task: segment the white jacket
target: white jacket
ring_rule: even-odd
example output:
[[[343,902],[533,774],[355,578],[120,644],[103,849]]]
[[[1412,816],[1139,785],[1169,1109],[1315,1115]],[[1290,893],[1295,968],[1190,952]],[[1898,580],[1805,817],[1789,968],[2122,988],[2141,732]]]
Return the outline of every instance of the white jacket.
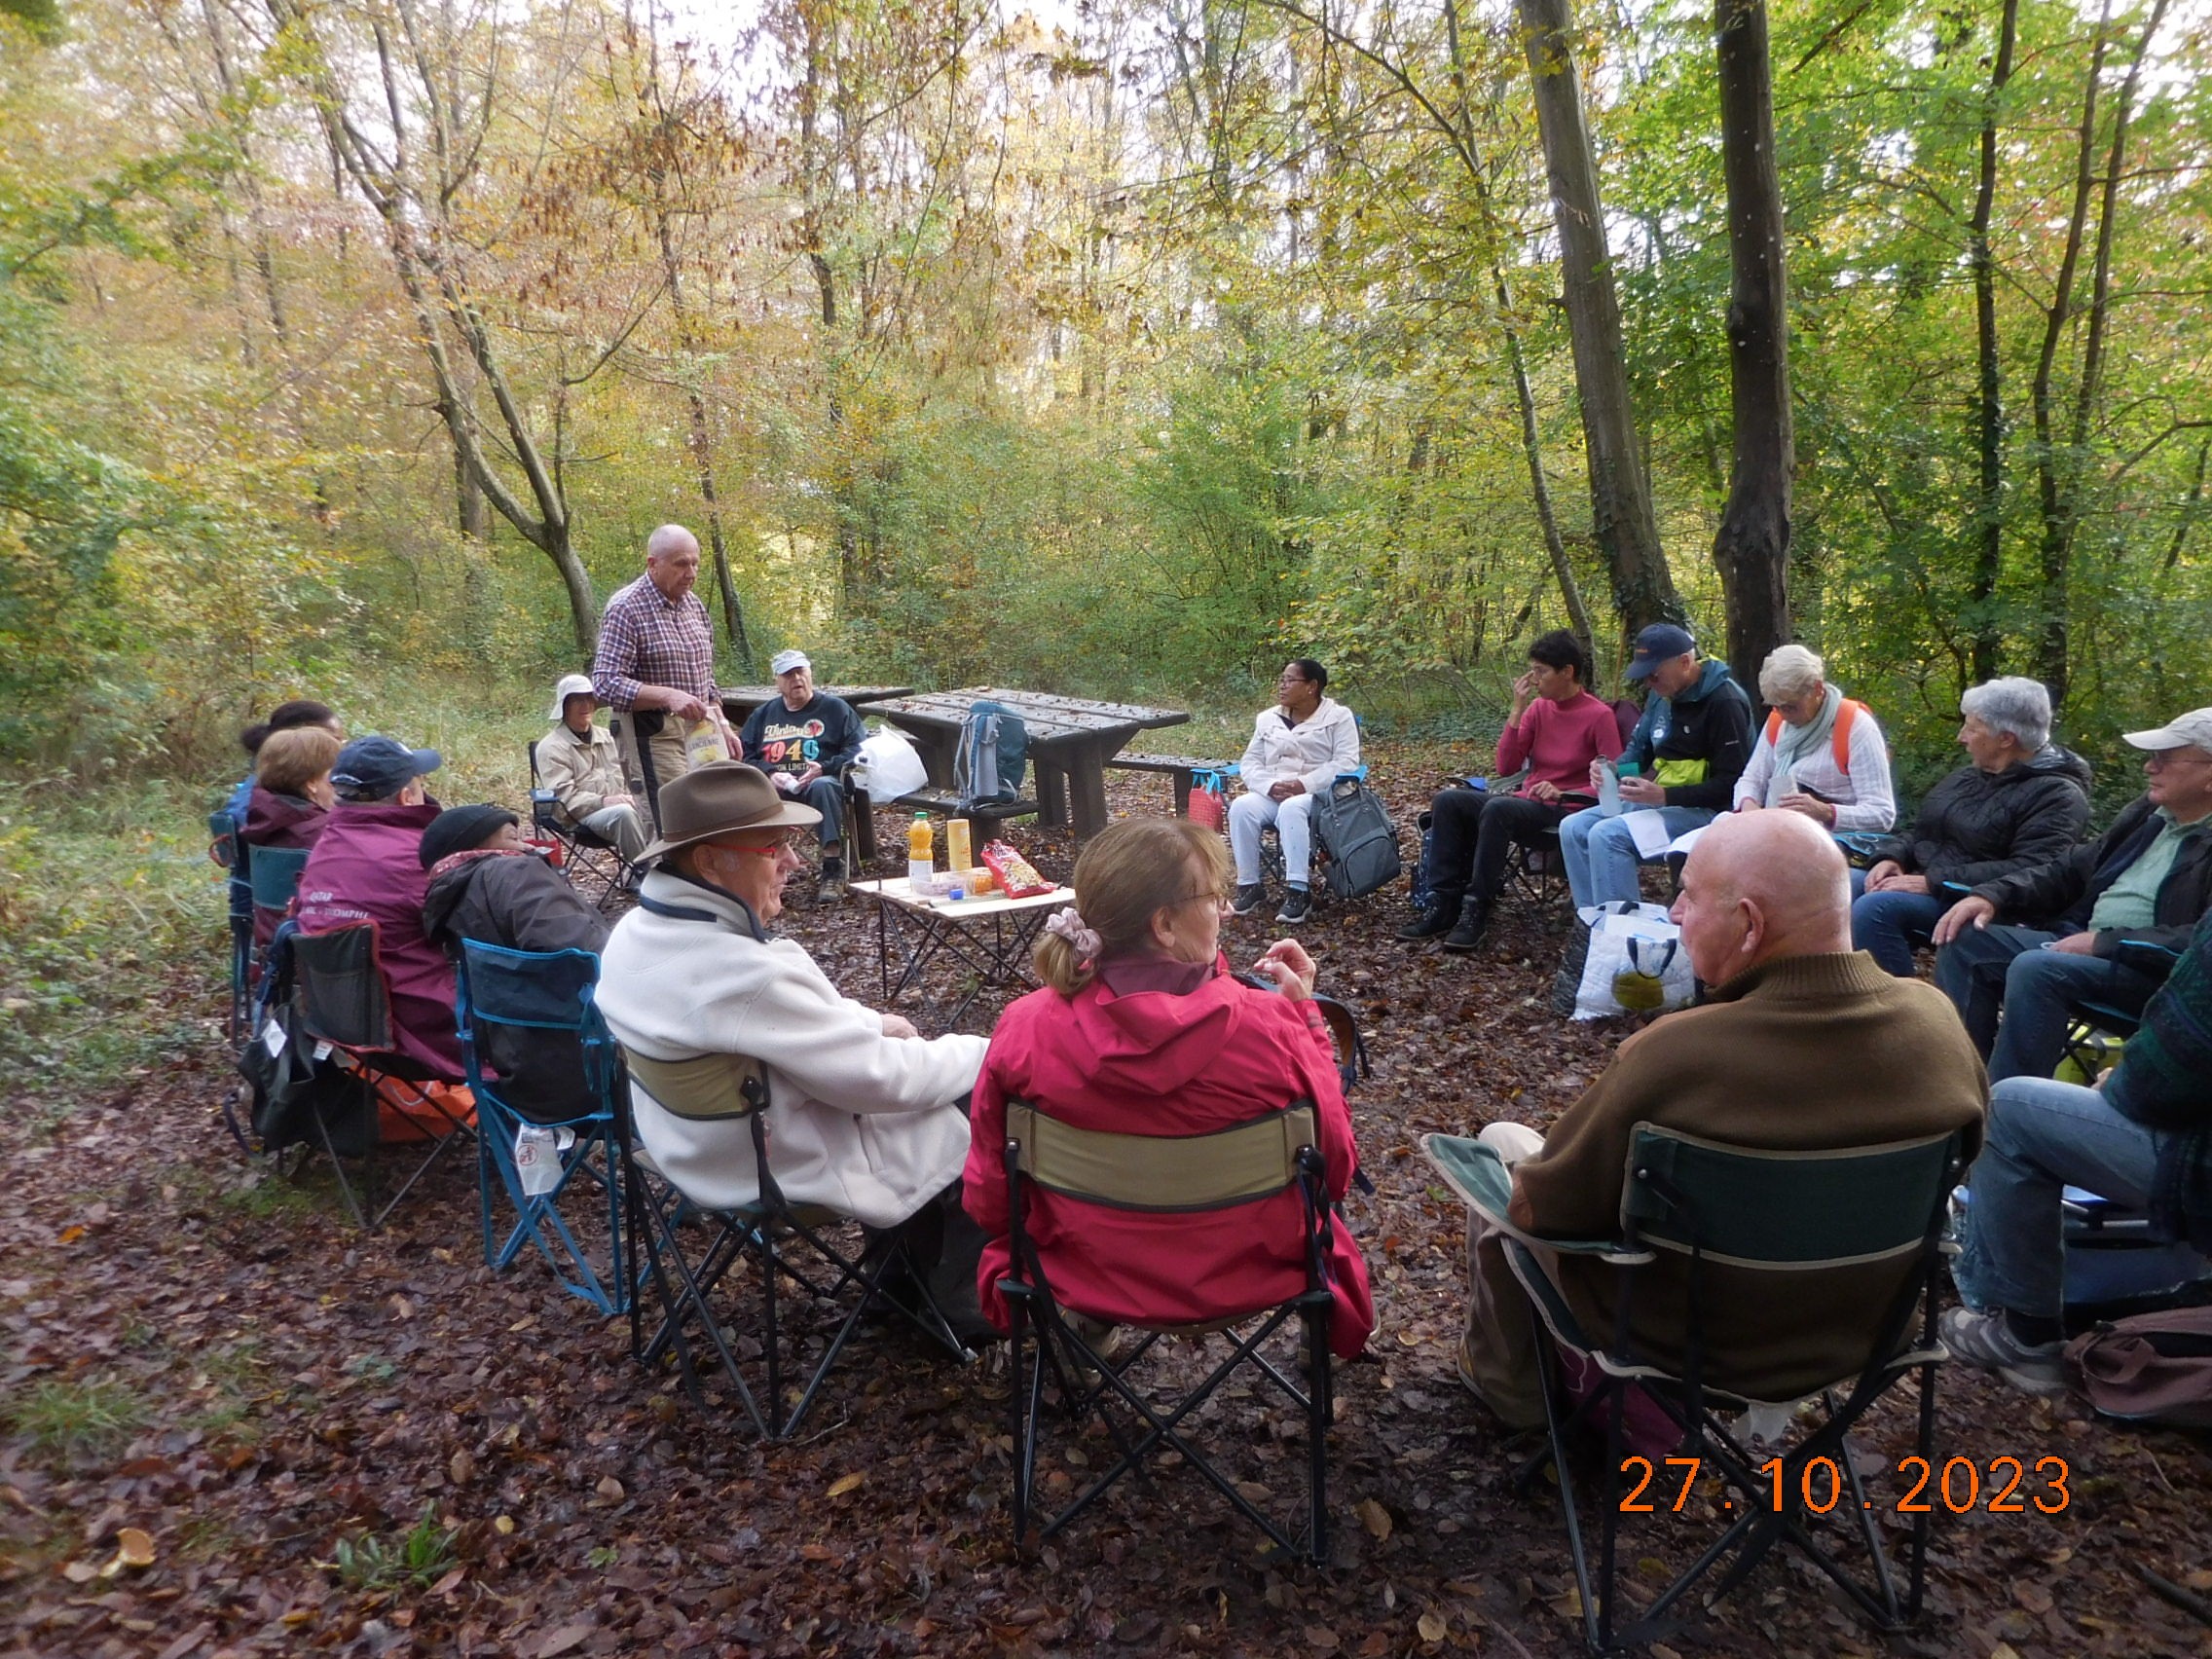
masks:
[[[792,1202],[825,1204],[875,1228],[896,1225],[961,1175],[971,1137],[959,1097],[974,1085],[988,1043],[980,1036],[952,1035],[931,1040],[886,1038],[877,1013],[840,994],[801,946],[789,940],[753,938],[744,906],[728,897],[671,873],[654,871],[643,883],[642,897],[711,919],[667,916],[641,907],[620,919],[606,946],[597,1001],[618,1042],[648,1058],[675,1060],[715,1052],[743,1053],[768,1067],[770,1098],[766,1125],[771,1166]],[[702,1121],[675,1116],[633,1082],[631,1091],[637,1133],[663,1173],[692,1201],[713,1209],[744,1204],[758,1196],[751,1130],[745,1120]]]
[[[1339,774],[1353,770],[1359,763],[1359,734],[1355,718],[1346,707],[1323,695],[1313,715],[1296,727],[1288,724],[1279,706],[1262,712],[1256,719],[1254,734],[1239,763],[1239,777],[1248,793],[1264,795],[1274,783],[1297,777],[1310,795],[1323,796]]]
[[[1836,768],[1832,742],[1825,741],[1797,760],[1791,770],[1799,783],[1817,791],[1836,807],[1833,832],[1890,831],[1896,823],[1896,807],[1887,744],[1876,719],[1862,706],[1852,720],[1846,739],[1847,771]],[[1763,725],[1751,756],[1733,791],[1733,805],[1739,808],[1748,800],[1757,805],[1765,800],[1777,762],[1776,746]]]

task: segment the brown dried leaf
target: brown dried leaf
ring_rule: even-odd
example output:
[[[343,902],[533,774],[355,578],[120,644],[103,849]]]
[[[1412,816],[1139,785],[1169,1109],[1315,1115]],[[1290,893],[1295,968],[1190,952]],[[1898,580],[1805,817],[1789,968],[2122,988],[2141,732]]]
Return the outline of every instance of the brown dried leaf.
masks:
[[[119,1531],[117,1559],[125,1566],[135,1569],[152,1566],[156,1560],[153,1540],[150,1534],[141,1529],[128,1526]]]
[[[456,1485],[466,1485],[473,1476],[475,1469],[474,1459],[466,1448],[456,1450],[449,1460],[448,1469],[449,1479]]]
[[[1425,1643],[1442,1643],[1449,1632],[1448,1620],[1441,1614],[1436,1612],[1427,1612],[1420,1615],[1417,1621],[1417,1631],[1419,1638]]]
[[[864,1484],[866,1476],[864,1471],[854,1471],[838,1478],[828,1490],[827,1495],[831,1498],[839,1497],[858,1489]]]
[[[609,1474],[602,1478],[597,1484],[595,1490],[600,1500],[608,1505],[620,1503],[627,1494],[622,1482]]]
[[[1325,1627],[1308,1627],[1304,1633],[1307,1642],[1316,1650],[1325,1652],[1335,1650],[1340,1644],[1338,1636],[1334,1631]]]
[[[1391,1534],[1394,1526],[1389,1511],[1377,1499],[1370,1497],[1359,1501],[1354,1507],[1357,1515],[1366,1530],[1378,1541],[1386,1540]]]

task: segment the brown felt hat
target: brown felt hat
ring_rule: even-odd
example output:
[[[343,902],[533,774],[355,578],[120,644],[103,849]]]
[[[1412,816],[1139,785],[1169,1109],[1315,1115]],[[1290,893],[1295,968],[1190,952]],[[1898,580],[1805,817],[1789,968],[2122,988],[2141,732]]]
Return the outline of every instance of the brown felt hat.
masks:
[[[681,847],[744,830],[818,825],[823,817],[817,809],[785,798],[761,770],[742,762],[720,761],[696,768],[663,786],[657,794],[661,835],[640,853],[638,863],[650,863]]]

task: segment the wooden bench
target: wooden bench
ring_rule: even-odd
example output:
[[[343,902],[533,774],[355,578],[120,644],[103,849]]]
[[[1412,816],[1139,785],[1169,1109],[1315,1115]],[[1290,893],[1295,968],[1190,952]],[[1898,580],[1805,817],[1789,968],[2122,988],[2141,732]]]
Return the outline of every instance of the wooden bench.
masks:
[[[1001,821],[1036,815],[1040,804],[1035,798],[1020,796],[981,803],[965,810],[959,796],[944,792],[921,791],[898,797],[890,805],[909,813],[934,812],[949,817],[967,816],[977,827],[976,849],[996,833],[996,827]],[[851,841],[858,859],[870,864],[877,856],[878,846],[873,817],[874,804],[865,790],[854,789],[847,796],[851,823]]]
[[[1108,768],[1167,775],[1172,779],[1176,815],[1188,817],[1189,798],[1197,771],[1224,771],[1232,762],[1181,756],[1139,754],[1121,754],[1104,762]]]

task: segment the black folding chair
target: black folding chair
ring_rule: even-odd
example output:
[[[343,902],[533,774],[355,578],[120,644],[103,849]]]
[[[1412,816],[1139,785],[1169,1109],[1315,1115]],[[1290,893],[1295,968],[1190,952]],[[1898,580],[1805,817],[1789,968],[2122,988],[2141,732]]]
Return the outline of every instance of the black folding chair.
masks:
[[[535,837],[555,843],[563,852],[558,864],[563,875],[574,891],[603,913],[617,907],[623,895],[634,888],[640,872],[623,858],[615,844],[578,824],[570,823],[560,809],[555,793],[542,785],[537,756],[537,744],[534,741],[526,745],[529,757],[533,830]]]
[[[949,1327],[898,1232],[869,1232],[831,1208],[788,1202],[767,1158],[769,1080],[759,1061],[726,1052],[660,1061],[622,1051],[630,1084],[678,1118],[744,1123],[751,1136],[758,1198],[753,1204],[718,1209],[693,1203],[631,1136],[624,1141],[625,1188],[633,1236],[644,1243],[643,1272],[631,1309],[632,1357],[656,1368],[674,1354],[686,1392],[705,1409],[693,1343],[711,1347],[757,1433],[766,1441],[790,1438],[806,1419],[834,1364],[869,1314],[896,1315],[963,1363],[974,1357]],[[737,1350],[751,1340],[732,1340],[716,1296],[741,1266],[753,1274],[759,1309],[755,1387]],[[657,1316],[648,1337],[645,1305],[648,1291]],[[786,1383],[804,1381],[788,1409]]]
[[[1920,1613],[1932,1506],[1914,1514],[1901,1597],[1848,1435],[1871,1406],[1905,1376],[1918,1374],[1917,1456],[1933,1459],[1936,1365],[1947,1356],[1935,1335],[1935,1292],[1950,1192],[1966,1162],[1959,1133],[1837,1151],[1775,1152],[1729,1146],[1643,1123],[1636,1125],[1625,1168],[1618,1236],[1585,1241],[1531,1237],[1510,1222],[1511,1172],[1480,1142],[1456,1136],[1423,1135],[1422,1151],[1470,1207],[1500,1234],[1509,1265],[1542,1324],[1537,1339],[1549,1441],[1518,1473],[1525,1493],[1547,1462],[1555,1466],[1590,1649],[1600,1653],[1666,1638],[1669,1609],[1733,1552],[1707,1604],[1723,1598],[1779,1544],[1802,1551],[1880,1629],[1897,1631]],[[1899,1286],[1866,1341],[1863,1360],[1814,1388],[1823,1409],[1810,1428],[1794,1418],[1795,1401],[1762,1400],[1733,1385],[1729,1371],[1706,1350],[1702,1312],[1716,1294],[1706,1278],[1709,1263],[1784,1278],[1844,1269],[1894,1269]],[[1623,1473],[1623,1419],[1631,1387],[1641,1387],[1681,1433],[1680,1459],[1663,1473],[1686,1494],[1703,1470],[1721,1477],[1731,1519],[1718,1536],[1623,1629],[1617,1623]],[[1682,1358],[1667,1364],[1641,1350],[1630,1335],[1644,1271],[1665,1254],[1687,1259]],[[1619,1288],[1610,1338],[1586,1331],[1537,1253],[1587,1255],[1613,1268]],[[1604,1419],[1604,1455],[1599,1477],[1600,1564],[1593,1573],[1568,1452],[1570,1437],[1596,1415]],[[1723,1416],[1758,1410],[1792,1423],[1789,1441],[1762,1459]],[[1600,1382],[1571,1410],[1565,1405],[1559,1352],[1577,1355]],[[1845,1568],[1835,1550],[1855,1532],[1872,1564],[1870,1583]],[[1805,1321],[1825,1327],[1815,1278],[1805,1289]],[[1671,1531],[1684,1524],[1666,1502],[1653,1505]]]
[[[594,1002],[600,959],[588,951],[526,952],[464,940],[456,978],[456,1011],[466,1075],[478,1115],[479,1190],[484,1260],[496,1272],[508,1269],[527,1246],[535,1245],[563,1289],[608,1316],[630,1311],[636,1264],[624,1227],[618,1147],[628,1136],[628,1116],[614,1046]],[[516,1078],[494,1077],[484,1058],[499,1051],[495,1033],[526,1034],[540,1058],[571,1053],[589,1109],[550,1118],[518,1092]],[[538,1151],[553,1161],[553,1179],[536,1193],[518,1161],[518,1139],[541,1130],[557,1143]],[[560,1207],[571,1185],[583,1191],[593,1234],[605,1222],[605,1248],[582,1241]],[[501,1233],[500,1199],[514,1217]]]
[[[1020,1548],[1059,1531],[1127,1474],[1144,1481],[1157,1456],[1172,1450],[1286,1555],[1324,1564],[1329,1550],[1326,1434],[1333,1418],[1333,1382],[1327,1334],[1333,1301],[1325,1272],[1332,1222],[1312,1103],[1304,1100],[1231,1129],[1190,1137],[1109,1133],[1071,1126],[1020,1101],[1008,1102],[1004,1162],[1009,1188],[1012,1261],[999,1286],[1010,1309],[1014,1454],[1014,1533]],[[1058,1302],[1025,1219],[1033,1188],[1121,1209],[1179,1214],[1240,1208],[1295,1187],[1302,1196],[1306,1288],[1295,1296],[1209,1325],[1140,1324],[1137,1342],[1111,1354]],[[1246,1367],[1274,1387],[1304,1419],[1308,1449],[1303,1518],[1287,1522],[1262,1510],[1245,1483],[1198,1449],[1188,1425]],[[1056,1513],[1044,1514],[1032,1540],[1033,1517],[1041,1511],[1039,1465],[1048,1423],[1064,1420],[1072,1454],[1062,1459],[1088,1484]],[[1223,1355],[1193,1387],[1181,1387],[1170,1366],[1144,1363],[1166,1335],[1190,1338]],[[1114,1456],[1111,1463],[1073,1445],[1088,1422],[1098,1424]]]
[[[315,1060],[335,1064],[350,1077],[359,1100],[359,1118],[345,1138],[334,1134],[330,1113],[316,1110],[313,1123],[353,1221],[365,1230],[374,1232],[454,1145],[471,1142],[473,1126],[424,1085],[453,1082],[393,1048],[387,984],[378,957],[378,931],[375,922],[359,922],[319,934],[293,932],[288,945],[292,1010],[298,1040],[313,1044]],[[387,1149],[414,1151],[410,1141],[387,1141],[382,1132],[382,1078],[397,1084],[395,1104],[419,1124],[429,1148],[381,1206],[377,1202],[379,1158]],[[344,1166],[346,1156],[359,1156],[362,1165],[362,1198]]]

